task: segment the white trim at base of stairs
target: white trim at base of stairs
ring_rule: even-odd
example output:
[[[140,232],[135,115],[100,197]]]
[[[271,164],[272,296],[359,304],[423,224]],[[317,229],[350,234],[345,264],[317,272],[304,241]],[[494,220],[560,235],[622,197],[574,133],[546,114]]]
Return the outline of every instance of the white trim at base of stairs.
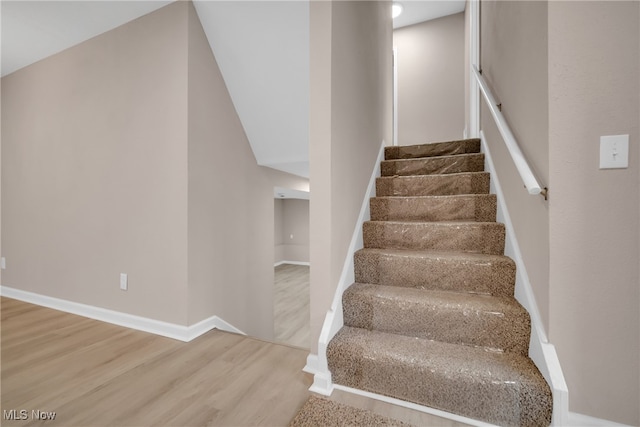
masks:
[[[190,326],[184,326],[102,308],[56,298],[4,286],[0,286],[0,295],[6,297],[65,312],[137,330],[178,340],[188,342],[209,331],[215,329],[245,335],[245,333],[217,316],[213,316]]]
[[[289,261],[283,260],[285,261],[281,261],[274,263],[274,267],[276,267],[285,264],[297,265],[306,266],[310,266],[310,262],[294,261]]]
[[[552,426],[564,426],[568,424],[568,388],[566,384],[555,348],[547,339],[533,291],[515,233],[512,221],[509,214],[500,183],[483,131],[480,131],[481,151],[485,156],[485,170],[490,173],[490,192],[497,195],[497,221],[504,224],[506,233],[504,254],[513,259],[516,265],[516,274],[515,297],[528,312],[531,320],[531,334],[529,350],[529,356],[534,362],[551,388],[553,397]]]
[[[568,415],[567,427],[632,427],[632,426],[624,424],[617,423],[612,421],[601,419],[573,412],[569,412]]]

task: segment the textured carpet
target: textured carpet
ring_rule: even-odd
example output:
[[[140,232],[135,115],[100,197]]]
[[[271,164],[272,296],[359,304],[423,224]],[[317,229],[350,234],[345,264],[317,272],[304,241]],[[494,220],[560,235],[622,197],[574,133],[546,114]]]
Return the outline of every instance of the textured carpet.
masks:
[[[410,424],[408,424],[378,415],[370,411],[356,408],[342,404],[323,398],[312,396],[307,401],[289,424],[290,427],[311,427],[315,426],[319,427],[340,426],[381,426],[410,427]]]

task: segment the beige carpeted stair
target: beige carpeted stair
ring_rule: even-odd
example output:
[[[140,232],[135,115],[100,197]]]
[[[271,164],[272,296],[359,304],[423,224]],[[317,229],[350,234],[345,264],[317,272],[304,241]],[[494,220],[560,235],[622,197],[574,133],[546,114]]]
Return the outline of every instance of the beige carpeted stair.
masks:
[[[548,385],[528,356],[530,322],[528,312],[514,299],[515,263],[504,255],[505,229],[496,219],[496,198],[489,194],[489,174],[483,171],[484,160],[478,139],[403,147],[387,147],[381,167],[382,175],[376,182],[376,197],[371,200],[371,220],[363,225],[364,248],[355,254],[355,282],[343,295],[344,326],[328,345],[327,354],[332,379],[336,383],[412,402],[499,425],[528,426],[550,425],[552,396]]]

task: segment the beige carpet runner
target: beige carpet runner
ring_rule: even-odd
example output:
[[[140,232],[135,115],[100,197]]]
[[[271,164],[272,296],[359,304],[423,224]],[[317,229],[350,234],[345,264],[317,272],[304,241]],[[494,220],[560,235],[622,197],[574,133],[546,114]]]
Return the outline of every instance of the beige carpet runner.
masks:
[[[335,383],[408,401],[494,424],[512,426],[541,426],[550,424],[552,404],[550,388],[528,355],[530,332],[530,314],[514,299],[515,263],[504,255],[505,226],[496,222],[496,196],[489,194],[489,174],[484,171],[484,155],[480,153],[480,141],[474,139],[414,146],[387,147],[376,187],[376,197],[371,200],[371,220],[363,225],[364,248],[355,254],[355,283],[346,290],[343,297],[344,326],[328,345],[327,355],[332,378]]]

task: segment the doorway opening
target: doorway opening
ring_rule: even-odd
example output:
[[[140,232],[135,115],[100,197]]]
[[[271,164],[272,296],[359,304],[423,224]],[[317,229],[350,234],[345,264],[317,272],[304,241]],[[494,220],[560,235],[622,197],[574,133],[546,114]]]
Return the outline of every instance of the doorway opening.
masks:
[[[273,309],[274,317],[274,338],[276,342],[306,349],[310,348],[310,326],[309,251],[309,193],[307,192],[276,187],[274,193],[274,305]]]

